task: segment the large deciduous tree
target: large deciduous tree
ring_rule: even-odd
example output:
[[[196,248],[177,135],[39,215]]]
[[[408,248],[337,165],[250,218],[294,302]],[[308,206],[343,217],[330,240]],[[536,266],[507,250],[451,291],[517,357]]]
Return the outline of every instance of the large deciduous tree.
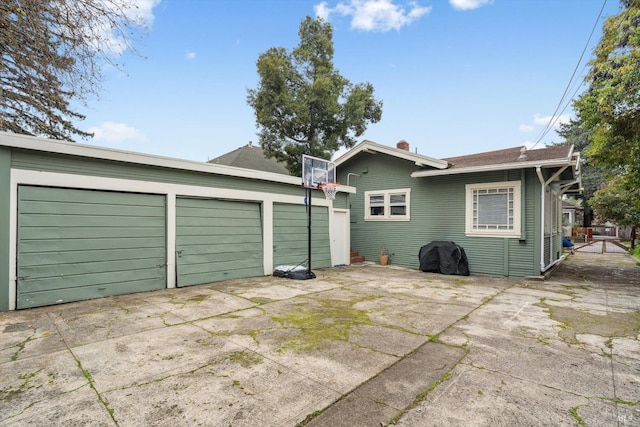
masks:
[[[89,98],[98,94],[102,78],[101,67],[106,63],[119,67],[118,58],[123,51],[131,47],[131,43],[145,27],[146,18],[133,0],[3,0],[0,5],[0,130],[47,137],[60,140],[72,140],[74,136],[87,137],[92,136],[74,126],[73,121],[85,118],[70,108],[71,101],[86,103]]]
[[[620,13],[607,19],[604,25],[602,36],[595,50],[587,78],[588,88],[576,101],[574,105],[580,118],[592,133],[592,143],[586,153],[597,165],[629,175],[629,180],[640,186],[640,101],[640,0],[622,0]]]
[[[342,146],[349,148],[356,144],[356,138],[362,135],[369,123],[376,123],[381,119],[382,103],[374,98],[374,87],[369,83],[352,84],[334,68],[333,59],[334,51],[332,26],[323,20],[308,17],[302,21],[299,30],[299,44],[290,52],[283,48],[271,48],[259,56],[257,63],[259,83],[257,88],[248,91],[247,103],[254,108],[259,133],[260,143],[266,155],[285,162],[290,173],[298,176],[301,172],[301,155],[306,154],[327,159]]]

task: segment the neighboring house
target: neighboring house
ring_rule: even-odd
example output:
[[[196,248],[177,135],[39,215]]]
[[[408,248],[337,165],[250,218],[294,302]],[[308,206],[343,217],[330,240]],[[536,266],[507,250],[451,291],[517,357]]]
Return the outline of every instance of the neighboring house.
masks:
[[[356,193],[348,195],[351,218],[351,248],[369,259],[377,259],[380,248],[385,247],[391,253],[391,263],[417,268],[419,247],[436,240],[453,241],[465,249],[472,273],[503,276],[540,276],[560,260],[562,252],[562,194],[580,191],[580,157],[571,146],[558,146],[528,151],[520,147],[440,160],[410,152],[407,142],[403,141],[393,148],[365,140],[336,160],[338,181],[356,187]]]
[[[581,221],[579,221],[578,214],[583,209],[578,209],[575,203],[573,203],[567,200],[562,200],[562,213],[563,225],[570,228],[574,226],[581,226]]]
[[[300,177],[208,163],[188,161],[0,132],[0,311],[48,305],[106,296],[209,283],[227,279],[269,275],[277,265],[301,263],[307,258],[307,211]],[[334,208],[333,202],[325,199],[321,191],[316,191],[313,198],[312,269],[348,263],[349,249],[348,211]],[[343,187],[335,202],[339,206],[346,206],[346,191],[356,191]]]
[[[274,158],[267,158],[262,148],[258,146],[254,146],[251,141],[248,144],[218,157],[208,161],[208,163],[230,166],[281,174],[290,175],[284,163],[278,161]]]
[[[562,217],[563,229],[565,237],[571,237],[577,229],[577,227],[582,227],[583,219],[583,209],[578,207],[581,201],[575,200],[570,200],[562,199]]]

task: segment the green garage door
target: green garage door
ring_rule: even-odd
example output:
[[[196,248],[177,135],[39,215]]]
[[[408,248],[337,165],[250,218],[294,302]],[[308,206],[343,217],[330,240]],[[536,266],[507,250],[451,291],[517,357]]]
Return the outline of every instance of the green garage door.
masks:
[[[20,186],[18,190],[18,251],[17,308],[27,308],[115,295],[162,289],[166,287],[166,209],[164,196],[143,194],[26,186]]]
[[[260,203],[210,199],[178,198],[176,202],[176,244],[177,286],[181,287],[231,279],[260,276],[264,275],[261,209]]]
[[[304,261],[308,255],[308,234],[306,206],[302,205],[284,204],[275,203],[274,208],[274,267],[281,265],[295,265]],[[327,207],[314,206],[312,210],[312,268],[331,267],[328,211]]]

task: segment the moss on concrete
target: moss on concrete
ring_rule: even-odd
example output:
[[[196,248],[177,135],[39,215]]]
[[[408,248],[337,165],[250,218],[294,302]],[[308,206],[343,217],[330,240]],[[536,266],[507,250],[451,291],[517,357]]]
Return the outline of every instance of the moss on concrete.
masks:
[[[558,333],[559,337],[568,343],[577,344],[579,343],[576,337],[579,334],[588,334],[606,337],[635,337],[640,331],[640,311],[626,313],[616,312],[609,312],[603,315],[594,314],[589,312],[572,308],[552,305],[542,301],[536,305],[543,307],[549,311],[550,318],[560,323],[561,327]]]
[[[280,316],[274,316],[270,319],[280,323],[285,329],[294,328],[298,329],[298,334],[286,340],[281,348],[282,351],[289,350],[300,352],[322,347],[333,341],[348,341],[354,328],[361,325],[373,325],[369,317],[369,311],[354,308],[354,306],[363,300],[348,301],[333,299],[318,300],[319,305],[312,308],[308,305],[295,308]]]
[[[238,351],[233,353],[229,355],[228,359],[236,362],[240,364],[243,368],[248,368],[254,365],[260,364],[264,362],[262,358],[258,354],[251,352],[242,351]]]

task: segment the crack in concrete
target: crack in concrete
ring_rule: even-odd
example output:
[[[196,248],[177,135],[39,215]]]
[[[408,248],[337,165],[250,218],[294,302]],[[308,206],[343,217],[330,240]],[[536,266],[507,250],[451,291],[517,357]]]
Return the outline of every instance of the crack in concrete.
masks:
[[[105,409],[116,426],[119,426],[118,422],[115,417],[113,409],[109,407],[108,403],[97,389],[89,372],[83,368],[80,360],[69,346],[60,331],[57,324],[53,323],[57,331],[67,350],[71,355],[75,361],[78,367],[86,379],[89,386],[95,393],[97,397],[99,402]]]

